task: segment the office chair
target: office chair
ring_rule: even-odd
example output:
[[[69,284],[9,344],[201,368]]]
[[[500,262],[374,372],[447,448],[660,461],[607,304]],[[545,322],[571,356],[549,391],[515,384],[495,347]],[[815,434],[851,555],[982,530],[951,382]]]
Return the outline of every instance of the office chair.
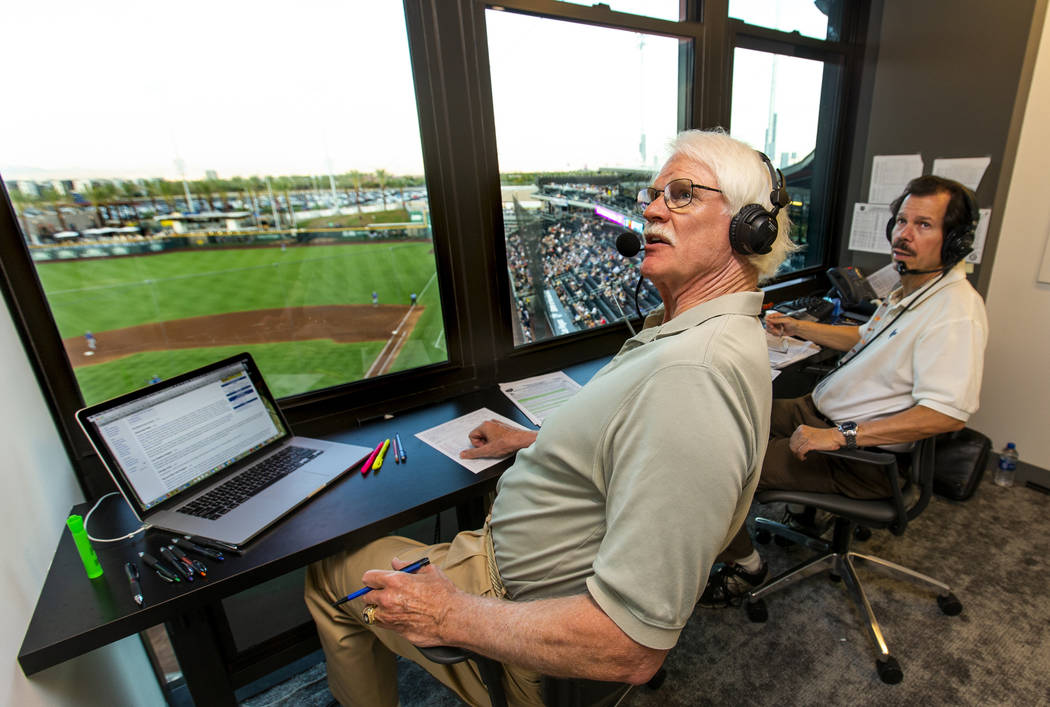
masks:
[[[931,499],[934,468],[934,437],[917,442],[910,455],[864,450],[842,450],[820,453],[869,464],[880,468],[891,482],[893,496],[885,499],[861,500],[835,494],[779,490],[760,491],[755,498],[761,503],[783,502],[811,506],[834,515],[833,535],[830,542],[798,531],[772,520],[757,517],[758,541],[767,541],[770,533],[816,550],[822,554],[766,582],[748,594],[745,605],[749,619],[754,622],[766,622],[768,613],[764,597],[783,588],[792,582],[828,568],[832,580],[844,580],[854,601],[867,617],[869,631],[879,653],[875,668],[883,682],[894,685],[902,680],[903,672],[897,660],[891,655],[854,567],[854,560],[860,559],[938,589],[937,603],[943,613],[950,616],[958,615],[963,607],[948,585],[915,571],[883,559],[854,552],[851,547],[856,527],[888,528],[895,535],[902,535],[908,523],[925,509]],[[907,467],[907,479],[902,487],[897,464]]]
[[[549,707],[603,707],[617,704],[630,690],[632,686],[627,684],[580,679],[557,678],[543,675],[542,682],[543,703]],[[477,666],[489,694],[491,707],[507,707],[507,702],[502,680],[503,668],[501,662],[464,649],[446,646],[426,647],[416,647],[431,662],[447,665],[472,660]],[[666,669],[662,667],[645,686],[655,690],[659,688],[666,676]]]

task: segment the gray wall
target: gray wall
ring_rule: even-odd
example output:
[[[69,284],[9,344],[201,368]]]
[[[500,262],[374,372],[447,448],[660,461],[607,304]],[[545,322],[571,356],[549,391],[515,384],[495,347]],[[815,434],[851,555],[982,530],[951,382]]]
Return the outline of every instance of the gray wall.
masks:
[[[838,263],[855,265],[868,273],[890,262],[887,256],[847,250],[853,203],[867,200],[873,155],[922,153],[926,174],[936,158],[991,156],[991,162],[976,194],[981,208],[991,208],[1000,180],[1008,180],[1009,164],[1004,174],[1008,135],[1037,0],[918,0],[874,0],[856,131],[847,188],[847,199],[839,227],[842,235]],[[984,258],[973,279],[991,263],[997,238],[999,215],[993,212]]]

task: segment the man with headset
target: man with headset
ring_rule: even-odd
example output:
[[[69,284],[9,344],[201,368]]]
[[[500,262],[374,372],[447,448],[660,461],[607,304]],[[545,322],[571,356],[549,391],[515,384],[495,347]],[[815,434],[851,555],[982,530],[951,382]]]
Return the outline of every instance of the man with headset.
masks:
[[[658,669],[692,613],[716,557],[746,518],[767,441],[771,391],[767,350],[759,317],[763,296],[757,288],[759,276],[771,274],[790,250],[784,181],[766,157],[721,132],[686,131],[674,141],[672,155],[650,187],[638,194],[647,224],[642,272],[657,288],[665,304],[578,393],[547,418],[538,434],[484,422],[465,439],[463,457],[496,457],[520,450],[514,463],[502,476],[489,521],[482,531],[459,533],[452,542],[429,547],[393,536],[316,563],[308,571],[306,597],[328,660],[329,685],[342,704],[393,705],[397,703],[394,652],[415,660],[471,704],[488,704],[485,689],[470,664],[438,665],[425,660],[415,646],[454,645],[494,657],[505,665],[504,685],[511,704],[538,704],[540,674],[644,684]],[[394,571],[426,555],[432,563],[415,574]],[[363,584],[375,589],[361,598],[332,605]]]
[[[863,326],[838,326],[798,320],[772,311],[765,316],[769,334],[797,336],[845,353],[836,369],[819,381],[811,395],[793,400],[774,400],[769,442],[758,488],[837,493],[859,499],[891,496],[889,482],[880,472],[810,451],[876,446],[902,452],[919,439],[963,428],[968,417],[977,410],[987,332],[984,302],[965,277],[962,259],[970,252],[979,213],[973,193],[956,181],[930,175],[913,179],[892,205],[886,233],[902,283]],[[727,606],[762,582],[767,572],[744,527],[740,529],[713,573],[700,603],[706,606]],[[812,516],[793,520],[803,526],[812,523]]]

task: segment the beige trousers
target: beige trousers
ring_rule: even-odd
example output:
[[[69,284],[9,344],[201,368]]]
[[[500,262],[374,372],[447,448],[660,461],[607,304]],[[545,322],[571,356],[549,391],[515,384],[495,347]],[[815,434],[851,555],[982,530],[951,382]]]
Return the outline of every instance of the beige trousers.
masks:
[[[483,531],[462,531],[449,543],[427,546],[403,537],[385,537],[356,550],[334,555],[310,566],[306,575],[305,602],[316,623],[327,662],[328,683],[333,694],[345,707],[395,707],[398,703],[395,653],[420,665],[470,705],[489,705],[488,695],[475,665],[469,661],[451,665],[441,665],[428,661],[417,648],[395,632],[365,624],[362,619],[362,612],[367,603],[367,595],[334,608],[330,603],[362,587],[362,574],[369,569],[391,569],[390,560],[395,556],[410,563],[426,556],[460,589],[474,595],[504,598],[497,572],[493,578],[491,540],[486,527]],[[538,673],[504,665],[504,686],[509,704],[514,705],[542,705]]]

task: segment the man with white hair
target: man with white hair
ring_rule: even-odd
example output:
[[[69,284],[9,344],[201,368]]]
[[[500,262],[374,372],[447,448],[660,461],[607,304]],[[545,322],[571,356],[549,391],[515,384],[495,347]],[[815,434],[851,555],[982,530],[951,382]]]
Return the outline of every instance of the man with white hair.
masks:
[[[310,566],[305,597],[319,629],[333,694],[344,704],[396,705],[395,653],[414,659],[471,704],[487,704],[485,688],[469,664],[445,666],[427,662],[414,646],[452,645],[493,657],[505,665],[505,689],[511,704],[540,704],[540,674],[642,684],[653,676],[676,641],[706,583],[710,566],[744,521],[758,478],[768,436],[771,386],[765,338],[759,318],[763,296],[756,286],[760,277],[772,273],[789,250],[784,181],[766,157],[719,131],[686,131],[673,140],[671,157],[639,198],[647,224],[642,272],[658,290],[664,306],[648,317],[642,330],[535,434],[488,421],[472,432],[464,457],[498,456],[521,450],[501,479],[488,524],[480,531],[459,533],[452,543],[427,547],[404,538],[389,537]],[[331,604],[363,584],[375,590],[337,608]],[[426,555],[432,564],[413,574],[394,571]]]

